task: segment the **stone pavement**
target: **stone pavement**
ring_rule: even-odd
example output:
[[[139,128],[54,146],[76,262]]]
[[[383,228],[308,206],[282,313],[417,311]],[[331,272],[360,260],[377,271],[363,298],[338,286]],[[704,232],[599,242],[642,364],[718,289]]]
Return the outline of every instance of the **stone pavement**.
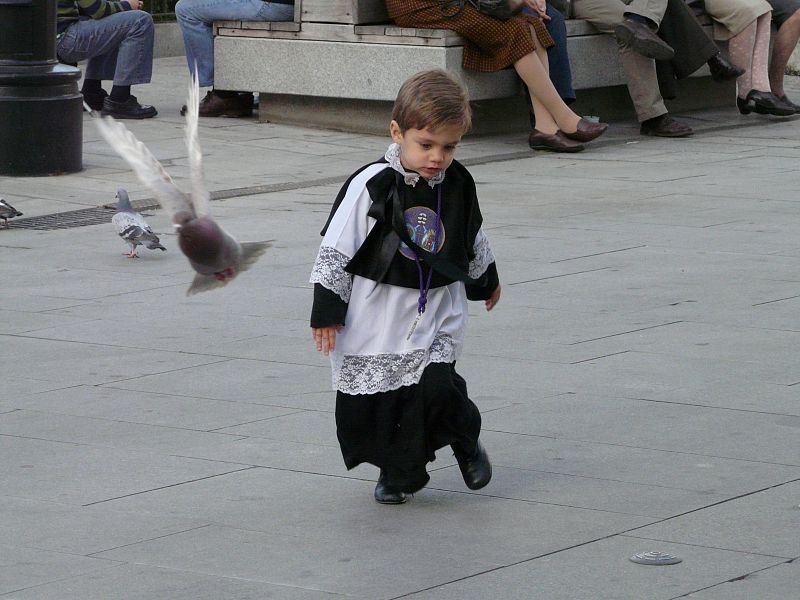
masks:
[[[609,136],[577,156],[527,152],[524,135],[466,140],[458,154],[471,164],[504,286],[501,302],[492,314],[473,304],[465,357],[458,363],[484,416],[484,441],[494,461],[495,479],[481,492],[466,490],[450,453],[440,451],[429,486],[402,507],[379,506],[371,499],[377,470],[368,465],[346,472],[337,448],[329,367],[309,342],[309,272],[319,241],[317,233],[344,175],[381,154],[388,139],[233,120],[203,120],[201,128],[209,187],[227,198],[211,204],[214,215],[241,239],[275,238],[274,248],[252,269],[223,290],[186,298],[191,275],[162,210],[147,213],[169,250],[130,261],[109,224],[44,231],[15,226],[0,232],[0,357],[4,373],[0,407],[0,598],[18,600],[450,599],[467,600],[797,600],[800,547],[800,120],[738,115],[734,109],[685,115],[699,133],[682,141],[638,137],[632,124],[613,124]],[[83,173],[53,178],[0,178],[0,194],[30,217],[109,203],[121,183],[139,200],[149,196],[87,123]],[[185,76],[180,59],[158,59],[155,83],[135,91],[162,111],[158,119],[130,125],[182,185],[187,171],[180,116]],[[666,551],[684,559],[675,566],[640,566],[627,559],[642,551]]]

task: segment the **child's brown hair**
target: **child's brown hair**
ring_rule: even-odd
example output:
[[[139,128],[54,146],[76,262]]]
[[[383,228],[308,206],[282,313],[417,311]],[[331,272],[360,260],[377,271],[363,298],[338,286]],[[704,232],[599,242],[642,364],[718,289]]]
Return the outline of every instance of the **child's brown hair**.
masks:
[[[411,77],[402,84],[393,107],[392,118],[403,132],[409,129],[429,129],[434,130],[444,125],[459,125],[464,133],[471,127],[471,110],[467,93],[463,86],[447,71],[440,69],[434,69],[419,72]]]

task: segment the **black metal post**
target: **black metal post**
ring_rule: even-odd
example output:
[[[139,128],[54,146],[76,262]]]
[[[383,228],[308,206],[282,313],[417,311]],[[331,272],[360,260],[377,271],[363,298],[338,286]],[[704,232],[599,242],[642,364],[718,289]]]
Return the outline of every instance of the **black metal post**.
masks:
[[[75,172],[82,169],[82,97],[78,90],[80,69],[58,63],[56,59],[56,0],[0,0],[0,174],[17,176],[54,175]]]

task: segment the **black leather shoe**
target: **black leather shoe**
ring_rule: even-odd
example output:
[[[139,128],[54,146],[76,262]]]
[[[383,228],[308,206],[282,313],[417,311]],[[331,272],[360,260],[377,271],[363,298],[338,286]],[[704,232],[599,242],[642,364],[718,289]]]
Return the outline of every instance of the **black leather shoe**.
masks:
[[[626,17],[622,22],[615,26],[614,32],[618,45],[623,48],[629,47],[636,52],[646,57],[658,60],[671,60],[674,56],[674,49],[661,39],[654,30],[644,24]]]
[[[583,142],[588,142],[594,140],[605,132],[608,127],[607,123],[597,123],[581,118],[578,123],[576,132],[571,133],[563,132],[560,132],[566,137],[572,140]]]
[[[108,97],[104,99],[101,114],[104,116],[110,116],[119,119],[141,119],[150,118],[156,116],[157,110],[152,106],[139,104],[136,97],[132,95],[124,102],[117,102]]]
[[[543,133],[533,128],[529,136],[529,145],[532,150],[542,150],[554,152],[559,152],[572,153],[584,150],[584,145],[576,141],[568,139],[560,130],[551,135]]]
[[[740,68],[730,62],[720,53],[719,53],[707,61],[712,79],[715,81],[723,81],[736,78],[744,74],[745,69]]]
[[[374,492],[374,497],[377,502],[383,504],[401,504],[406,502],[406,495],[402,492],[394,489],[387,485],[385,471],[381,470]]]
[[[487,452],[478,440],[474,453],[470,456],[465,455],[458,447],[453,446],[454,454],[457,460],[465,483],[469,489],[474,490],[480,489],[484,487],[490,482],[492,475],[492,469]]]
[[[795,112],[796,113],[800,113],[800,105],[798,105],[793,102],[784,94],[785,95],[776,95],[776,97],[786,104],[794,108]]]
[[[640,134],[661,137],[686,137],[693,134],[693,130],[688,126],[672,119],[668,114],[664,114],[657,117],[643,121],[640,127]]]
[[[108,93],[104,90],[101,89],[100,92],[92,93],[86,93],[82,92],[83,98],[85,103],[94,111],[102,111],[104,99],[108,97]]]
[[[737,95],[737,106],[741,114],[748,114],[752,112],[759,114],[767,114],[777,116],[788,116],[795,113],[794,107],[786,103],[770,92],[759,91],[754,89],[750,91],[744,99]]]

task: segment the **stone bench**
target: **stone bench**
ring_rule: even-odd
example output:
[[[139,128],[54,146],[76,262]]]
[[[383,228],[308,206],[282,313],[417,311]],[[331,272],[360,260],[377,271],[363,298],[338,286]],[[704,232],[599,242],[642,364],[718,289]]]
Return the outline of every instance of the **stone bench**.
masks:
[[[477,132],[518,130],[526,113],[521,83],[513,69],[492,73],[479,73],[462,69],[463,38],[449,30],[401,28],[389,22],[382,0],[296,0],[295,21],[282,23],[223,21],[215,22],[215,85],[221,89],[253,90],[260,93],[259,120],[305,124],[313,123],[328,128],[385,132],[390,108],[401,82],[422,69],[443,68],[457,74],[466,85],[476,113]],[[587,22],[570,18],[567,22],[568,44],[575,90],[618,88],[626,83],[613,36],[601,34]],[[613,95],[612,104],[622,103],[629,114],[633,109],[623,87]],[[600,114],[593,111],[591,103],[584,108],[584,114]],[[521,117],[509,118],[510,113]]]

